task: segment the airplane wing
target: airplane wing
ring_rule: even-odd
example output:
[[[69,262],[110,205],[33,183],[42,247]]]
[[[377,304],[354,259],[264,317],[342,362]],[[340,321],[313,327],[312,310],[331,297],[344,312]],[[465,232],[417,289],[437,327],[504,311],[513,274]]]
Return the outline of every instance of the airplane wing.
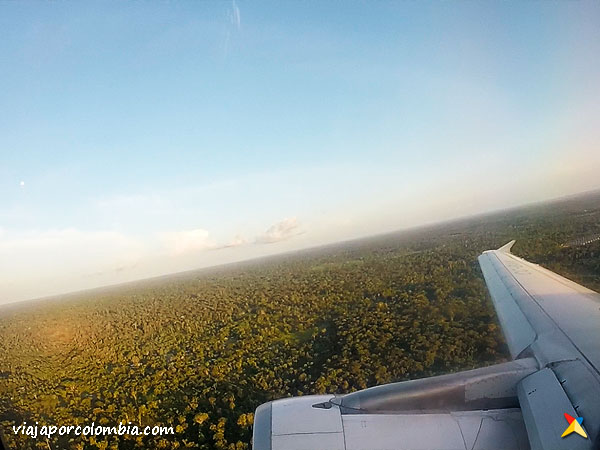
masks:
[[[308,396],[278,400],[261,405],[256,411],[253,434],[253,449],[258,450],[526,450],[597,450],[600,446],[600,295],[543,268],[510,254],[514,240],[499,249],[484,252],[478,259],[514,361],[459,373],[378,386],[345,395]]]
[[[510,253],[514,240],[497,250],[484,252],[479,258],[480,265],[494,303],[513,358],[516,358],[527,349],[548,363],[556,360],[573,358],[575,353],[587,361],[597,373],[600,368],[600,295],[538,265],[529,262]],[[564,340],[565,345],[555,346],[557,340]]]
[[[566,439],[556,440],[556,428],[566,423],[558,416],[567,412],[573,417],[584,417],[588,435],[587,446],[575,448],[594,448],[592,442],[598,442],[600,427],[600,295],[544,268],[511,254],[514,240],[499,249],[485,252],[478,258],[513,359],[527,355],[535,358],[543,370],[527,378],[520,384],[519,397],[532,448],[537,449],[557,448],[573,448],[572,443]],[[586,441],[576,441],[583,446]]]

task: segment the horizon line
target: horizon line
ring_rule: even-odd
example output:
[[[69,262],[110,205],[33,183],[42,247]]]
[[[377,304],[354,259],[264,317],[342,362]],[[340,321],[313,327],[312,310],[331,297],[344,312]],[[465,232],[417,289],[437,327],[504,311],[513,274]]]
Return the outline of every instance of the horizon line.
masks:
[[[0,303],[0,309],[6,306],[12,306],[29,302],[38,302],[57,300],[61,298],[99,291],[106,289],[112,289],[143,282],[157,281],[161,279],[212,269],[226,268],[242,263],[256,262],[288,255],[293,255],[308,251],[380,237],[386,236],[402,232],[408,232],[429,227],[433,227],[476,218],[524,208],[553,203],[600,193],[600,188],[593,189],[543,200],[529,202],[513,206],[498,208],[467,215],[441,220],[426,222],[416,225],[394,230],[360,236],[348,239],[304,247],[299,249],[276,252],[272,254],[239,259],[235,261],[219,264],[204,266],[192,269],[175,272],[170,272],[159,275],[131,280],[122,282],[91,287],[72,291],[68,291],[37,297]]]

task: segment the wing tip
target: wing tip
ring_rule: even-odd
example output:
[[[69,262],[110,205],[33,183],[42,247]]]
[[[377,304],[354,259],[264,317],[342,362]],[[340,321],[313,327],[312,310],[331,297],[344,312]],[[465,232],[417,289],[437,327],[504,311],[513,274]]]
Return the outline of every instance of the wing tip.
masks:
[[[511,241],[501,247],[497,249],[497,251],[505,253],[511,253],[511,249],[515,243],[516,242],[515,240],[511,240]]]

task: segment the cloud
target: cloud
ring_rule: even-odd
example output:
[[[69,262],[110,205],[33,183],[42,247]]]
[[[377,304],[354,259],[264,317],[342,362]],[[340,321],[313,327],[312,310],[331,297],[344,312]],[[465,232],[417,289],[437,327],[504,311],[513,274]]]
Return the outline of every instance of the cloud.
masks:
[[[296,218],[286,218],[270,227],[265,233],[257,237],[255,242],[259,244],[267,244],[274,243],[289,239],[303,233],[299,229],[299,224]]]
[[[230,44],[231,39],[240,32],[241,26],[241,19],[240,10],[235,0],[232,0],[231,6],[227,11],[228,24],[226,24],[225,37],[223,49],[224,51],[224,57],[228,56]]]
[[[251,244],[275,243],[300,234],[298,222],[294,217],[276,223],[254,240],[248,240],[241,234],[229,235],[223,230],[221,234],[215,235],[203,228],[174,231],[158,231],[135,235],[115,231],[87,230],[71,228],[43,230],[13,231],[0,227],[0,303],[95,287],[229,262],[239,259],[269,253],[269,248],[253,249]],[[222,249],[232,249],[229,251],[211,252]]]
[[[215,247],[215,249],[221,249],[237,247],[242,246],[247,244],[248,242],[244,237],[238,234],[228,243]]]
[[[248,242],[242,235],[238,234],[226,244],[220,244],[213,238],[207,230],[203,229],[160,233],[159,236],[170,255],[175,256],[182,255],[205,250],[217,250],[229,248],[239,247],[247,244]]]
[[[63,229],[38,231],[36,230],[14,234],[6,235],[6,239],[0,240],[0,252],[5,251],[16,251],[21,252],[30,251],[59,250],[84,249],[87,247],[93,247],[97,246],[106,248],[107,246],[113,248],[136,247],[136,241],[118,232],[106,231],[84,231],[73,228],[67,228]],[[3,237],[1,232],[0,237]]]
[[[32,230],[23,232],[5,231],[0,237],[0,302],[16,300],[89,287],[89,283],[83,278],[86,274],[111,271],[114,267],[127,267],[137,264],[147,253],[145,245],[141,240],[113,231],[83,230],[71,228],[48,230]],[[114,281],[114,276],[99,280],[103,285]]]
[[[231,24],[235,26],[237,30],[239,30],[241,25],[241,19],[239,7],[238,7],[236,2],[233,0],[232,2],[232,6],[230,12],[230,18]]]
[[[168,232],[160,233],[160,237],[168,251],[172,255],[180,255],[188,253],[218,248],[216,241],[210,237],[210,233],[206,230],[202,229],[173,232]]]

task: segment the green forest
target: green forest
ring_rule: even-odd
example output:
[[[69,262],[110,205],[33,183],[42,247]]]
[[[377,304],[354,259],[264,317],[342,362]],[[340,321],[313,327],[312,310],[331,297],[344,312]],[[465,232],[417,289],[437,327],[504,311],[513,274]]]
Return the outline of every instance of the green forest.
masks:
[[[58,297],[0,306],[0,422],[6,438],[15,449],[249,449],[254,409],[263,402],[281,397],[324,393],[345,393],[382,383],[434,375],[502,361],[508,358],[500,329],[477,262],[479,253],[517,239],[512,252],[596,290],[600,288],[600,192],[551,202],[267,258]],[[45,424],[117,424],[125,420],[137,425],[171,425],[176,433],[168,436],[132,436],[31,438],[11,432],[23,422]]]

